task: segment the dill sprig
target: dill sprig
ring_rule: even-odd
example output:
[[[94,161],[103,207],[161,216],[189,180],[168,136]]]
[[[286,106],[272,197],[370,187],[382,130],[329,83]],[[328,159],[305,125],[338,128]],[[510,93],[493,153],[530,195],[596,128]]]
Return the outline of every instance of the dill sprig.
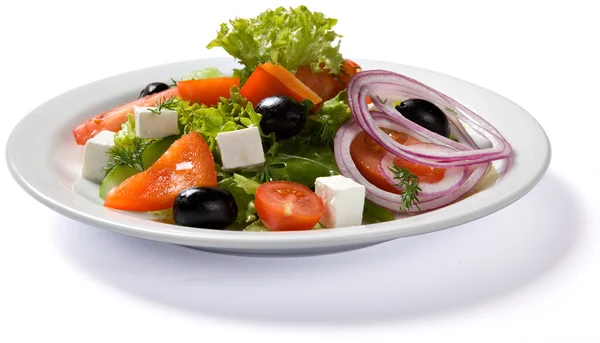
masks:
[[[174,95],[165,101],[164,98],[160,98],[156,103],[155,101],[155,108],[149,108],[149,111],[157,114],[161,114],[161,111],[165,109],[171,110],[175,110],[179,104],[179,102]]]
[[[331,145],[335,136],[336,132],[336,127],[330,123],[328,119],[325,118],[325,120],[320,120],[316,121],[316,125],[310,134],[305,137],[301,138],[301,143],[306,143],[314,145]]]
[[[126,165],[138,171],[143,171],[142,154],[144,150],[151,142],[150,140],[143,140],[137,137],[133,139],[132,145],[120,147],[116,146],[108,150],[109,161],[105,169],[107,173],[116,167],[122,165]]]
[[[387,98],[385,99],[380,98],[377,94],[376,96],[377,98],[382,104],[386,104],[387,100],[388,100]]]
[[[406,169],[398,166],[394,163],[389,169],[394,175],[394,179],[399,180],[394,186],[402,188],[402,200],[399,209],[402,213],[406,211],[413,206],[420,210],[418,203],[418,194],[421,189],[418,184],[418,177],[416,176]]]

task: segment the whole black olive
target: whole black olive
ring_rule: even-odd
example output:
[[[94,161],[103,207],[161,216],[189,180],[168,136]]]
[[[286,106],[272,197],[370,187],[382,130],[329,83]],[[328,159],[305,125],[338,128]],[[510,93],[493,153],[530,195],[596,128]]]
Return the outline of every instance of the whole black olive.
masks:
[[[238,213],[238,209],[233,196],[230,192],[224,189],[215,187],[196,187],[187,189],[179,193],[175,199],[173,207],[173,219],[176,224],[186,226],[221,230],[225,229],[234,223]]]
[[[436,133],[448,138],[450,135],[450,128],[448,119],[441,109],[440,109],[434,104],[426,100],[420,99],[407,99],[395,107],[404,117],[417,124]]]
[[[147,85],[141,92],[138,98],[141,98],[150,95],[162,92],[169,89],[170,88],[167,84],[159,82],[155,82]]]
[[[284,96],[271,96],[260,101],[255,107],[255,111],[261,114],[262,118],[260,124],[261,128],[265,134],[275,133],[276,139],[279,140],[290,138],[300,133],[306,124],[307,116],[305,108],[290,97]]]

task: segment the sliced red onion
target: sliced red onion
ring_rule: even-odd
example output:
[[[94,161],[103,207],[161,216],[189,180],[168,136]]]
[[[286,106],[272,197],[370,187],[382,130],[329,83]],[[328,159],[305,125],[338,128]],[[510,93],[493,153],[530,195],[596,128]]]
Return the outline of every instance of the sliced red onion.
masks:
[[[392,154],[411,162],[433,167],[450,168],[481,164],[508,157],[511,152],[511,147],[495,128],[471,111],[452,99],[408,77],[387,71],[364,71],[355,75],[350,81],[348,87],[348,101],[355,119],[365,132]],[[422,128],[406,119],[374,97],[371,98],[373,104],[394,121],[407,127],[415,132],[425,136],[432,142],[445,145],[453,148],[457,151],[430,152],[418,147],[404,146],[396,142],[377,127],[367,108],[366,97],[375,93],[396,94],[400,96],[404,94],[422,94],[422,98],[439,102],[443,101],[456,111],[458,119],[462,119],[474,130],[492,142],[492,148],[486,149],[474,149],[467,145],[455,142]],[[460,126],[455,123],[455,127],[460,131]],[[469,137],[461,132],[463,138]],[[413,91],[407,93],[406,88]],[[468,143],[473,146],[473,141]]]
[[[447,168],[444,173],[444,177],[439,181],[435,183],[431,183],[419,182],[419,186],[420,190],[418,194],[419,201],[426,201],[426,198],[434,198],[444,196],[460,187],[467,179],[469,175],[467,168]],[[381,173],[390,184],[395,184],[399,181],[395,178],[395,174],[390,169],[397,157],[387,152],[381,160],[380,159],[379,169]],[[444,148],[436,144],[435,148]]]
[[[414,207],[406,211],[412,213],[416,212],[432,210],[445,206],[457,200],[462,196],[468,192],[475,186],[479,183],[487,171],[489,164],[484,164],[478,165],[468,178],[460,187],[444,196],[428,201],[418,203],[418,208]]]
[[[341,127],[336,134],[334,142],[334,153],[337,164],[341,174],[345,176],[353,179],[357,182],[364,185],[366,189],[366,198],[378,205],[393,211],[397,212],[402,202],[402,196],[397,194],[385,191],[372,184],[360,173],[355,164],[350,153],[350,147],[353,141],[363,130],[355,121],[351,119]],[[418,208],[414,206],[406,210],[410,213],[429,210],[444,206],[454,201],[466,193],[477,184],[487,169],[487,165],[479,165],[462,184],[451,192],[443,196],[436,197],[426,196],[419,198]],[[398,124],[391,120],[376,115],[372,118],[379,127],[386,128],[399,132],[403,132],[413,134],[406,128]]]
[[[476,143],[472,138],[467,132],[458,119],[451,115],[447,115],[452,133],[460,143],[464,144],[474,149],[478,147]]]

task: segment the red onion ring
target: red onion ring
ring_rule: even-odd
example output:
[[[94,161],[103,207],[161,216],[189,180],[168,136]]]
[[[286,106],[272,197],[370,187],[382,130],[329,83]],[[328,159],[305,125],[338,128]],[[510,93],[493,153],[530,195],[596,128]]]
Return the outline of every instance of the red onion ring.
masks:
[[[454,191],[465,183],[469,175],[467,168],[450,168],[445,170],[443,179],[435,183],[428,183],[420,182],[419,185],[420,190],[418,193],[419,202],[427,200],[424,198],[435,198],[447,195],[449,193]],[[395,177],[394,173],[388,168],[393,165],[396,156],[389,153],[386,153],[380,161],[379,166],[379,171],[389,183],[393,185],[399,181],[394,178]],[[446,148],[436,144],[435,149],[443,149]]]
[[[433,167],[452,168],[483,164],[508,157],[511,152],[511,147],[495,128],[473,112],[447,96],[417,81],[401,75],[387,71],[372,70],[358,73],[350,81],[348,87],[348,101],[356,121],[364,130],[371,137],[391,153],[408,161]],[[367,108],[366,97],[377,92],[382,93],[407,94],[406,89],[413,90],[412,95],[416,92],[424,94],[423,98],[429,99],[441,99],[457,110],[457,117],[464,120],[471,128],[492,142],[492,148],[486,149],[474,149],[465,144],[457,143],[423,128],[411,122],[384,104],[375,97],[371,97],[374,105],[387,115],[390,119],[411,129],[427,137],[430,141],[452,147],[457,151],[449,151],[431,153],[419,147],[403,146],[395,141],[377,127]],[[455,127],[460,130],[460,126],[455,123]],[[463,134],[461,138],[465,138],[469,136]],[[471,141],[469,145],[473,145]]]
[[[350,147],[353,141],[363,130],[357,122],[351,119],[343,125],[337,132],[334,141],[334,153],[335,159],[341,174],[352,179],[366,187],[366,198],[376,204],[393,211],[398,212],[399,208],[402,203],[402,196],[397,194],[388,192],[381,189],[371,183],[358,171],[350,153]],[[481,179],[484,175],[487,169],[488,164],[476,165],[476,168],[462,184],[451,192],[443,196],[431,198],[427,197],[421,198],[418,207],[414,206],[406,210],[407,213],[413,213],[435,209],[446,205],[456,200],[473,188]],[[400,132],[415,134],[408,129],[387,118],[376,115],[372,117],[377,126]]]

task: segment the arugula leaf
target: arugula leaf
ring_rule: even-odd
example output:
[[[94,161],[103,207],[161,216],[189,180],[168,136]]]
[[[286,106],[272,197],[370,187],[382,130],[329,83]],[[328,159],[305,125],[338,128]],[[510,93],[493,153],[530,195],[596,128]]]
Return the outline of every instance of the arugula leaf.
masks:
[[[236,224],[243,225],[257,220],[256,210],[253,203],[256,190],[260,184],[243,176],[235,173],[234,175],[218,182],[218,186],[227,190],[230,191],[234,198],[238,207],[238,215],[236,219]]]
[[[297,139],[289,139],[280,142],[278,151],[274,154],[267,156],[263,170],[252,179],[260,182],[264,182],[280,180],[284,180],[296,182],[305,185],[310,188],[314,188],[314,182],[317,177],[337,175],[339,172],[332,149],[328,146],[314,146],[303,144]]]
[[[335,97],[324,102],[322,107],[312,115],[308,116],[306,126],[303,134],[304,136],[303,141],[310,144],[317,145],[331,145],[339,128],[348,120],[352,117],[352,112],[347,102],[347,94],[345,89]]]
[[[370,201],[365,199],[363,214],[363,219],[368,222],[373,223],[377,223],[381,222],[392,221],[396,219],[392,211],[379,206]]]
[[[237,18],[221,25],[216,38],[208,44],[207,48],[221,47],[245,66],[242,70],[234,69],[234,76],[240,77],[242,84],[257,66],[268,61],[280,64],[287,69],[294,72],[301,66],[310,65],[313,72],[319,72],[323,70],[321,63],[333,74],[339,74],[343,58],[339,51],[340,45],[339,39],[343,36],[336,34],[333,28],[337,23],[337,19],[325,17],[323,13],[310,11],[305,5],[294,8],[279,7],[274,10],[268,10],[253,18]]]

